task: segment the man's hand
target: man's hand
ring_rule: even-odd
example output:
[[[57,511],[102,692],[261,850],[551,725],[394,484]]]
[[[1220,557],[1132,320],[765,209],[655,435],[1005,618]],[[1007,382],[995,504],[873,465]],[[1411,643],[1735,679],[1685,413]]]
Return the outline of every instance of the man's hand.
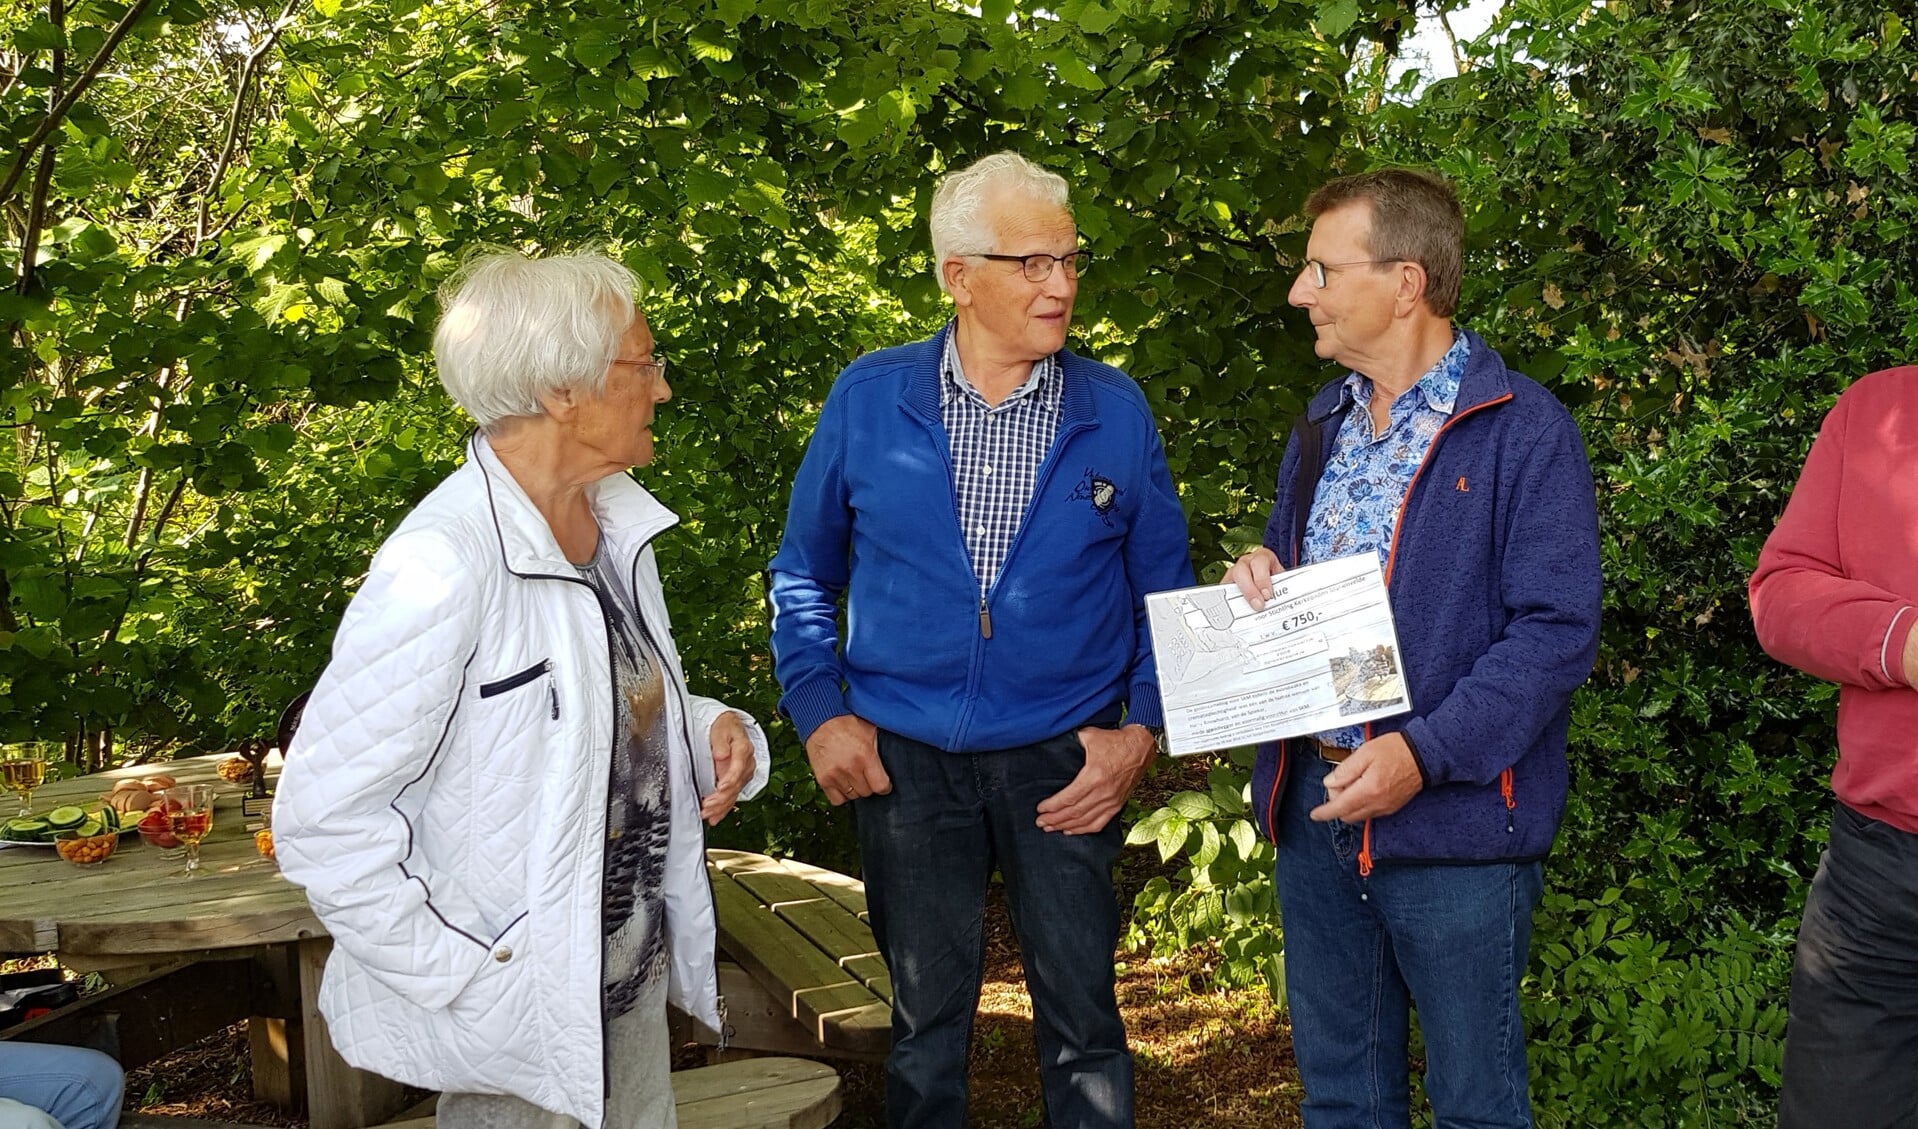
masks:
[[[715,788],[700,803],[701,816],[708,825],[716,825],[736,804],[739,794],[752,777],[755,766],[755,755],[750,738],[737,714],[727,710],[715,720],[709,731],[709,747],[714,769]]]
[[[1918,688],[1918,625],[1914,625],[1906,638],[1902,656],[1902,661],[1904,680],[1909,687]]]
[[[1225,574],[1225,581],[1235,584],[1254,611],[1263,611],[1266,602],[1272,595],[1272,577],[1284,570],[1275,553],[1262,545],[1241,556]]]
[[[1354,823],[1391,814],[1400,808],[1423,788],[1423,780],[1410,748],[1400,734],[1393,732],[1376,737],[1361,745],[1344,761],[1332,769],[1324,778],[1328,800],[1311,811],[1310,818],[1322,822],[1337,820]]]
[[[837,807],[851,799],[889,793],[892,785],[877,752],[875,726],[856,716],[847,714],[832,718],[816,728],[806,742],[807,755],[815,778],[830,803]]]
[[[1088,727],[1076,731],[1086,754],[1085,765],[1069,785],[1037,805],[1037,825],[1044,831],[1075,835],[1100,831],[1119,811],[1157,753],[1157,743],[1153,734],[1142,725],[1130,725],[1118,730]]]

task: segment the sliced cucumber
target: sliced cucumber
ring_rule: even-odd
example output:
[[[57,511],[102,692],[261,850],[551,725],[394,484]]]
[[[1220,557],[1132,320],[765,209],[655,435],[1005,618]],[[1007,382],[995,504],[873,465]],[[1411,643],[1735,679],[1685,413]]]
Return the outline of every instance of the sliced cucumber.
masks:
[[[86,818],[86,812],[82,808],[70,805],[55,808],[46,815],[45,820],[48,826],[56,830],[66,830],[79,826]]]
[[[21,842],[37,842],[48,829],[44,821],[36,818],[17,818],[0,825],[0,839]]]

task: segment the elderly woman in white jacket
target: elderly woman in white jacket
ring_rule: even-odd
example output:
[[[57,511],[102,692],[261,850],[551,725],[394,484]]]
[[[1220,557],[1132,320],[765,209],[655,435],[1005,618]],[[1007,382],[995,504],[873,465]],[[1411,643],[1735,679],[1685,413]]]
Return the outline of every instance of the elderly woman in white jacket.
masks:
[[[381,548],[343,620],[288,754],[273,813],[278,861],[334,938],[319,1001],[338,1051],[353,1065],[441,1093],[439,1124],[460,1129],[647,1128],[673,1125],[665,1010],[668,999],[708,1027],[722,1029],[714,962],[714,907],[703,864],[703,830],[766,780],[766,739],[751,717],[687,692],[651,545],[678,520],[625,472],[652,460],[654,411],[671,393],[629,271],[601,255],[528,258],[508,253],[476,259],[446,291],[434,348],[442,384],[480,426],[466,461],[405,518]]]

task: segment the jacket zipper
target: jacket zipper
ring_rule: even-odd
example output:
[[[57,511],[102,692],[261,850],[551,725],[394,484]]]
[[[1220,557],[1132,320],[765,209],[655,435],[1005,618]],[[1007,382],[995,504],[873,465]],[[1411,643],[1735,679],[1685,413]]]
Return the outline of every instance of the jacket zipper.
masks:
[[[602,1102],[610,1100],[610,1050],[605,1037],[607,1023],[604,990],[603,901],[601,897],[601,934],[596,963],[598,970],[596,980],[599,996],[602,1084]],[[636,616],[645,632],[644,617],[639,613],[636,575],[638,558],[655,539],[670,527],[670,523],[646,537],[634,552],[630,580],[633,585],[633,603]],[[616,664],[612,652],[616,645],[611,624],[602,608],[601,618],[607,637],[610,689],[614,697],[616,718],[618,689]],[[509,574],[529,579],[546,579],[578,584],[593,592],[599,598],[597,588],[580,576],[544,573],[521,573],[514,570],[509,563],[506,567]],[[716,971],[714,985],[715,1007],[721,1022],[720,1049],[724,1049],[727,1043],[725,1000],[718,994]],[[497,527],[497,504],[492,497],[491,474],[483,474],[489,506],[494,512]],[[705,875],[710,908],[715,923],[717,919],[716,901],[712,889],[710,875]],[[605,868],[606,839],[602,830],[599,881],[603,888]],[[549,687],[551,695],[553,717],[558,718],[557,692],[549,669]],[[614,744],[610,755],[617,755],[618,733],[611,735]],[[686,712],[682,689],[682,733],[685,733],[684,716]],[[602,794],[600,806],[603,812],[607,798]],[[697,778],[695,773],[694,790],[697,795]],[[688,738],[688,757],[692,755]],[[702,850],[701,869],[704,873]]]
[[[528,668],[492,682],[480,684],[478,692],[480,698],[485,699],[507,693],[537,679],[542,674],[551,675],[551,658],[541,661]]]
[[[1501,396],[1469,407],[1455,414],[1436,432],[1428,449],[1407,485],[1395,523],[1384,569],[1384,581],[1389,594],[1404,520],[1409,508],[1413,493],[1446,432],[1462,420],[1479,411],[1510,401],[1514,397],[1508,392]],[[1373,867],[1372,842],[1372,819],[1366,819],[1364,826],[1358,864],[1361,877],[1369,876]],[[1507,789],[1508,832],[1512,830],[1512,798]],[[1509,790],[1509,768],[1503,775]],[[1370,739],[1372,725],[1367,722],[1366,733]]]
[[[963,743],[963,736],[969,729],[983,664],[983,643],[993,638],[989,600],[1000,578],[1007,573],[1024,538],[1028,524],[1025,518],[1033,509],[1033,500],[1040,497],[1048,485],[1067,441],[1091,425],[1073,422],[1056,432],[1050,451],[1038,470],[1027,503],[1027,515],[1023,515],[992,584],[980,596],[978,612],[980,639],[973,652],[964,704],[954,735],[954,743]],[[955,475],[949,440],[940,449],[948,471],[948,484],[954,507],[955,527],[959,534],[959,548],[970,570],[972,562],[965,546],[965,532],[958,513]]]
[[[618,644],[606,602],[610,597],[582,577],[553,574],[528,574],[578,584],[585,588],[594,596],[605,635],[608,661],[610,701],[613,705],[614,730],[611,735],[607,776],[609,793],[613,759],[619,755],[620,736],[616,726],[619,693],[616,651]],[[603,829],[600,838],[600,865],[598,875],[602,890],[597,957],[598,973],[596,979],[600,1025],[602,1083],[602,1102],[610,1102],[611,1091],[610,1047],[606,1037],[608,1025],[605,996],[604,917],[603,883],[605,879],[608,836]],[[638,607],[636,583],[631,597],[635,616],[647,641],[657,652]],[[552,716],[558,717],[556,689],[549,669],[549,689],[552,694]],[[658,536],[657,532],[644,541],[634,556],[635,573],[638,554]],[[610,796],[601,801],[602,813]]]
[[[669,663],[666,654],[653,635],[639,606],[637,565],[645,550],[660,533],[656,533],[644,540],[634,552],[629,567],[629,585],[636,619],[647,644],[663,667]],[[695,797],[702,799],[699,795],[696,754],[689,729],[690,704],[686,697],[683,671],[662,670],[662,676],[671,675],[679,705],[680,726],[687,751],[688,767]],[[717,969],[715,964],[714,976],[715,1008],[719,1022],[717,1050],[727,1050],[730,1034],[725,997],[718,992]],[[710,873],[705,869],[703,849],[699,862],[699,871],[704,879],[709,901],[709,908],[716,926],[717,920],[716,894],[713,889]]]
[[[604,977],[603,886],[606,867],[606,843],[610,840],[602,826],[598,880],[601,886],[598,944],[596,948],[598,972],[595,979],[600,1027],[602,1082],[602,1102],[609,1102],[611,1094],[610,1067],[610,1049],[606,1038],[607,1022]],[[610,690],[614,707],[615,730],[612,735],[607,778],[610,793],[611,758],[619,755],[619,735],[616,730],[618,688],[614,630],[599,590],[583,577],[530,573],[523,575],[576,584],[586,588],[594,597],[606,638]],[[553,686],[549,669],[549,689],[553,695],[553,718],[558,716],[556,690]],[[600,807],[603,815],[607,797],[602,797]]]
[[[605,971],[604,890],[608,836],[603,829],[600,841],[601,864],[598,877],[601,888],[598,945],[598,974],[596,978],[600,1024],[603,1105],[611,1102],[610,1047],[607,1035],[609,1021],[606,1012],[604,976]],[[613,771],[611,758],[619,756],[620,735],[617,730],[619,688],[617,660],[614,650],[617,645],[613,625],[603,602],[605,598],[598,589],[582,579],[599,605],[606,638],[613,711],[613,729],[607,774],[609,793]]]
[[[1360,878],[1369,878],[1374,868],[1374,862],[1372,854],[1372,840],[1373,820],[1369,818],[1364,821],[1361,837],[1361,846],[1357,860]],[[1363,732],[1363,741],[1370,741],[1373,736],[1373,722],[1365,722]],[[1369,891],[1362,891],[1360,900],[1369,900]],[[1417,476],[1415,471],[1414,482]]]

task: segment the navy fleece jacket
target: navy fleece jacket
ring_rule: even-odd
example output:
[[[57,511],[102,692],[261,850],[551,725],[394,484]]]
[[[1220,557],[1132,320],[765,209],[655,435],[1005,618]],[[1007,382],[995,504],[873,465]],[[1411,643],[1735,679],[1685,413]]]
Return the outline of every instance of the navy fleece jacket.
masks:
[[[1544,388],[1510,369],[1482,339],[1468,331],[1471,353],[1452,417],[1442,428],[1407,491],[1385,571],[1413,709],[1369,726],[1367,737],[1402,729],[1416,750],[1427,785],[1396,813],[1367,822],[1360,868],[1391,861],[1458,862],[1538,859],[1549,851],[1566,803],[1569,699],[1589,674],[1596,657],[1601,597],[1595,492],[1582,440],[1568,411]],[[1296,485],[1302,445],[1296,431],[1285,453],[1264,542],[1288,568],[1298,562]],[[1287,777],[1286,762],[1313,752],[1296,741],[1261,746],[1253,780],[1254,809],[1268,836]],[[1319,477],[1341,421],[1337,379],[1316,394],[1305,416],[1321,432]]]

